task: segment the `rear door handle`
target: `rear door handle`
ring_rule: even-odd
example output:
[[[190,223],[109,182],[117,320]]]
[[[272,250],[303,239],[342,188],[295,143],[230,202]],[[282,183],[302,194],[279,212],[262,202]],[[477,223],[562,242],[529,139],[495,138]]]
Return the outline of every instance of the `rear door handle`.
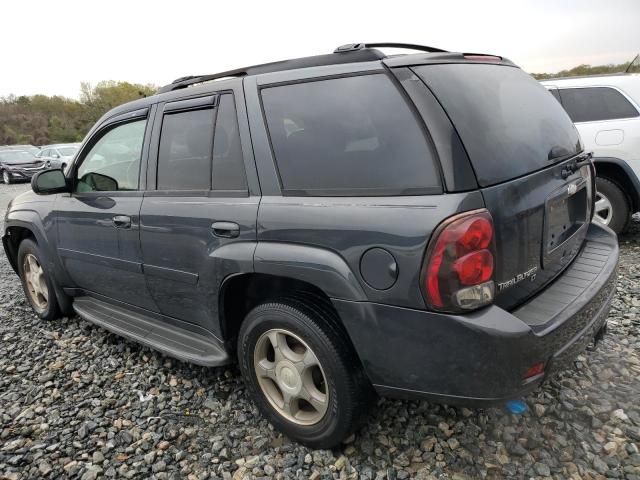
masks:
[[[113,220],[113,225],[117,228],[131,228],[132,220],[131,222],[131,217],[126,215],[117,215],[113,217],[112,222]]]
[[[218,237],[225,238],[235,238],[239,236],[240,232],[240,228],[238,224],[234,222],[221,221],[219,222],[215,222],[211,225],[211,229],[213,234]]]

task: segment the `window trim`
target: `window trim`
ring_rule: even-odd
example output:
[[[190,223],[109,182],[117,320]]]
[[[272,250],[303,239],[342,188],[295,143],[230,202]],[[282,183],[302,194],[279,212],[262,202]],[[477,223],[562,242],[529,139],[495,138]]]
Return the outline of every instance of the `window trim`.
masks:
[[[113,196],[121,196],[130,195],[134,193],[141,193],[143,189],[141,188],[142,172],[145,151],[145,147],[149,140],[150,128],[150,108],[144,108],[125,113],[112,118],[107,122],[101,125],[94,131],[89,140],[82,145],[71,168],[68,173],[71,177],[72,187],[71,196],[90,196],[94,194],[99,194],[103,195],[107,193]],[[138,185],[135,190],[102,191],[90,192],[78,192],[75,190],[77,186],[77,173],[78,169],[82,164],[97,142],[102,138],[110,131],[120,126],[130,123],[136,122],[141,120],[145,120],[145,129],[143,134],[142,145],[139,164]]]
[[[181,99],[165,103],[163,109],[163,116],[166,114],[172,114],[201,109],[217,108],[219,99],[217,94],[200,97],[196,97],[185,99]]]
[[[443,184],[441,168],[437,154],[427,129],[409,98],[391,74],[385,69],[376,69],[311,77],[258,85],[258,96],[263,123],[280,190],[283,197],[299,197],[303,196],[312,197],[322,196],[327,197],[359,197],[412,196],[435,195],[443,193]],[[387,77],[392,85],[398,92],[409,109],[411,114],[419,125],[419,129],[433,157],[434,169],[438,177],[438,186],[399,189],[391,188],[375,188],[359,189],[355,188],[343,189],[299,189],[285,188],[282,179],[267,119],[263,98],[262,91],[269,88],[309,83],[330,80],[355,77],[373,76],[376,75],[383,75]]]
[[[573,122],[575,124],[585,124],[607,122],[614,122],[624,120],[631,120],[640,118],[640,108],[627,94],[616,86],[608,85],[581,85],[583,86],[567,87],[558,86],[554,87],[558,90],[560,97],[562,106],[566,109],[565,103],[562,99],[562,90],[568,90],[604,88],[615,90],[625,98],[636,111],[638,115],[630,117],[622,117],[610,119],[596,120]]]

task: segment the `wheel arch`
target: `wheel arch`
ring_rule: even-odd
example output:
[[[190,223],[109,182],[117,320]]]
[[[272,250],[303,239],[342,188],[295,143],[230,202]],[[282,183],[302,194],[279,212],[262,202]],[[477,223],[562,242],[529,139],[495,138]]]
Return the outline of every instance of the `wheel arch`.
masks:
[[[596,168],[596,175],[613,181],[619,185],[627,197],[631,208],[632,213],[640,211],[640,181],[635,173],[629,164],[621,159],[613,157],[597,157],[592,160]]]
[[[54,280],[54,285],[55,293],[60,309],[64,314],[69,315],[72,311],[70,298],[64,292],[58,283],[59,275],[60,271],[56,263],[56,256],[52,254],[52,247],[46,240],[45,234],[41,229],[41,223],[39,223],[39,217],[35,211],[23,210],[21,211],[11,212],[7,221],[5,228],[5,232],[2,238],[3,245],[10,264],[15,273],[19,275],[18,262],[17,263],[18,250],[22,241],[26,239],[31,239],[37,244],[47,266],[47,270]]]
[[[10,264],[15,273],[18,273],[17,256],[20,243],[26,238],[30,238],[39,243],[36,236],[30,227],[24,225],[19,222],[15,223],[13,222],[5,227],[5,235],[2,237],[4,249]]]
[[[276,300],[288,297],[301,297],[307,302],[315,302],[320,303],[332,310],[338,323],[337,327],[343,332],[357,357],[357,351],[340,316],[329,295],[316,285],[293,277],[254,272],[231,275],[226,278],[222,284],[219,297],[219,317],[222,336],[228,351],[235,351],[238,333],[247,314],[256,306],[270,300]]]

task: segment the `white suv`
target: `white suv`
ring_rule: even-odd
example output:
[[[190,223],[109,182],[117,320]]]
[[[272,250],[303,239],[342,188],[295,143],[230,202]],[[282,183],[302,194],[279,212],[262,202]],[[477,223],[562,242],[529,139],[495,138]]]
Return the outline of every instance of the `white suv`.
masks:
[[[640,209],[640,74],[615,74],[611,75],[551,79],[542,82],[563,106],[575,124],[581,136],[586,151],[593,151],[597,172],[597,188],[596,219],[609,226],[617,233],[624,231],[628,224],[632,214]]]

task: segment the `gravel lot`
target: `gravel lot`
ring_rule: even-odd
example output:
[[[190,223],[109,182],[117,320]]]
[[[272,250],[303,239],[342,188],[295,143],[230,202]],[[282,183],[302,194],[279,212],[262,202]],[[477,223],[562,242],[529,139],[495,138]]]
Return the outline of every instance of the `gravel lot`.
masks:
[[[611,313],[608,333],[600,344],[580,357],[575,365],[526,399],[530,410],[519,418],[499,409],[468,410],[416,402],[380,400],[366,427],[337,450],[311,450],[286,440],[262,418],[249,399],[236,368],[205,369],[175,361],[120,338],[75,317],[49,323],[38,321],[28,306],[18,281],[2,251],[0,260],[0,478],[158,478],[310,478],[314,479],[435,478],[613,478],[640,480],[640,294],[640,221],[635,221],[634,232],[621,239],[622,253],[618,291]],[[28,185],[0,186],[0,219],[4,214],[7,198],[27,189]]]

